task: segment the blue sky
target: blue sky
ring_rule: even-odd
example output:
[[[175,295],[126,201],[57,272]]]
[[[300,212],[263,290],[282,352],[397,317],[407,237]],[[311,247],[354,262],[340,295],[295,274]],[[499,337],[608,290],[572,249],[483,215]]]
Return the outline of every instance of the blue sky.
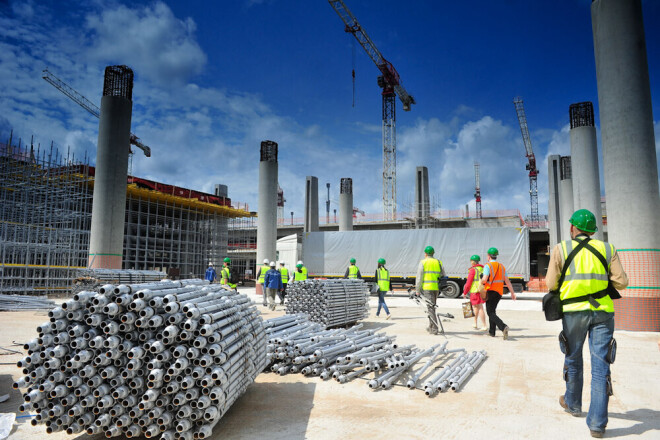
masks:
[[[337,200],[340,177],[353,177],[355,205],[368,213],[381,213],[382,183],[381,96],[376,81],[378,71],[359,45],[355,44],[356,106],[352,108],[352,37],[343,31],[343,23],[326,0],[242,0],[213,2],[193,0],[185,2],[59,1],[0,1],[0,77],[4,86],[0,99],[0,137],[4,142],[13,127],[15,135],[49,144],[94,158],[99,122],[40,78],[45,67],[92,101],[100,104],[103,70],[109,64],[128,64],[135,72],[132,131],[152,148],[152,158],[134,154],[134,175],[210,192],[216,183],[228,184],[230,197],[257,207],[258,155],[260,141],[268,139],[280,143],[279,179],[287,200],[284,212],[302,216],[305,175],[319,177],[321,219],[325,217],[325,182],[331,182],[331,199]],[[547,154],[571,154],[568,133],[568,106],[575,102],[592,101],[598,110],[589,0],[531,1],[524,0],[456,2],[444,1],[346,0],[347,4],[385,57],[395,65],[408,92],[418,100],[411,112],[404,112],[397,100],[397,148],[398,210],[410,210],[416,166],[427,165],[435,208],[460,209],[469,203],[474,211],[474,160],[481,162],[482,209],[519,209],[523,215],[529,214],[529,187],[522,141],[512,101],[515,96],[523,97],[539,170],[539,212],[547,212]],[[643,1],[643,5],[656,134],[660,125],[660,1]]]

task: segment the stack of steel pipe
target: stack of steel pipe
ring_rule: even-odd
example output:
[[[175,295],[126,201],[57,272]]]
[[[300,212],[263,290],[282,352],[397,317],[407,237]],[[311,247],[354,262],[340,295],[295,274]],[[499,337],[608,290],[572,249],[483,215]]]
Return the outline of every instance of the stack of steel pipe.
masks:
[[[105,285],[94,291],[81,292],[48,313],[51,320],[37,327],[38,337],[25,344],[28,355],[17,363],[24,375],[13,386],[25,389],[22,411],[34,412],[33,425],[44,423],[48,433],[60,431],[91,434],[103,433],[108,438],[123,435],[129,438],[143,436],[150,438],[160,435],[163,440],[181,439],[185,440],[209,438],[213,428],[233,403],[266,367],[266,340],[263,322],[253,303],[245,296],[202,280],[186,280],[127,285]]]
[[[157,282],[163,279],[167,276],[164,272],[153,270],[108,269],[82,269],[77,271],[72,292],[75,293],[85,290],[90,290],[106,284],[132,284],[153,282]]]
[[[306,313],[311,321],[317,322],[329,327],[334,327],[356,322],[367,317],[369,313],[369,290],[367,285],[363,280],[351,279],[340,279],[336,280],[308,280],[289,284],[287,291],[287,297],[286,314]]]
[[[16,295],[8,295],[0,294],[0,311],[34,310],[51,310],[55,305],[56,303],[44,296]]]
[[[342,384],[373,372],[374,376],[367,384],[372,389],[387,389],[398,383],[412,389],[422,389],[428,397],[450,389],[457,391],[485,358],[486,351],[467,353],[465,349],[446,349],[447,342],[423,350],[413,345],[398,347],[393,338],[382,333],[376,334],[372,331],[362,330],[360,325],[347,329],[325,330],[321,324],[310,321],[306,314],[295,314],[267,320],[264,324],[268,340],[267,355],[270,371],[283,375],[289,373],[300,373],[310,376],[319,376],[323,379],[333,378]],[[429,358],[420,368],[414,369],[424,358]]]

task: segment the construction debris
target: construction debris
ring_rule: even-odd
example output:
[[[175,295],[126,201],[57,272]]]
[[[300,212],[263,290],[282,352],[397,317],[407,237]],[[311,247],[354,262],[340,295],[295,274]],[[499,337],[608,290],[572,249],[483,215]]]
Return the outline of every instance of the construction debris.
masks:
[[[367,384],[372,389],[387,389],[400,382],[410,389],[421,389],[429,397],[449,389],[457,391],[487,356],[485,351],[467,353],[465,349],[446,349],[447,342],[423,350],[413,345],[397,347],[393,337],[367,330],[361,330],[361,325],[346,329],[326,330],[321,324],[310,321],[305,314],[285,316],[268,320],[264,324],[268,338],[267,355],[270,371],[283,375],[289,373],[301,373],[308,376],[318,376],[324,379],[333,378],[341,384],[374,372],[374,376]],[[429,358],[422,367],[414,371],[413,367],[425,358]],[[439,366],[435,363],[443,364],[441,369],[435,371]]]
[[[354,323],[369,316],[369,290],[367,285],[363,280],[353,279],[319,280],[314,279],[290,283],[287,288],[286,314],[297,314],[302,313],[307,314],[311,321],[320,323],[327,327],[334,327]]]
[[[123,435],[129,438],[144,436],[150,438],[159,435],[165,440],[181,439],[187,440],[208,438],[221,417],[266,366],[264,324],[252,302],[245,296],[202,280],[186,280],[127,285],[106,285],[95,291],[84,291],[49,312],[50,321],[36,327],[40,336],[25,344],[28,355],[17,363],[24,375],[13,386],[25,390],[20,412],[35,411],[32,425],[45,424],[47,433],[64,431],[70,434],[84,433],[91,434],[103,433],[108,438]]]

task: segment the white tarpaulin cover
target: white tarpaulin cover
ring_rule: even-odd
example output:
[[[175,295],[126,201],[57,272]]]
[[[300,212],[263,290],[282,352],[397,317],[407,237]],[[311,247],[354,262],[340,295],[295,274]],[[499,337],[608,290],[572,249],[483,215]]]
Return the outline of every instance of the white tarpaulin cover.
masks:
[[[466,278],[470,263],[470,257],[475,254],[480,255],[482,264],[487,261],[486,254],[489,247],[496,247],[499,251],[498,261],[505,265],[508,277],[522,277],[527,281],[529,277],[529,234],[526,228],[503,227],[499,228],[460,228],[358,231],[336,232],[312,232],[303,234],[303,260],[311,275],[343,276],[351,258],[355,258],[363,276],[374,276],[379,257],[386,259],[391,276],[402,277],[416,276],[419,261],[424,257],[423,251],[426,246],[431,245],[435,250],[435,257],[442,261],[447,275],[451,277]]]

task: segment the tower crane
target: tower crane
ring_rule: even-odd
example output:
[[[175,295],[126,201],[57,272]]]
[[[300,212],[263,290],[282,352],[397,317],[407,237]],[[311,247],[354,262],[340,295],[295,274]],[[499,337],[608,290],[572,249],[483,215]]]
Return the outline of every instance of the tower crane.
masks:
[[[385,220],[394,220],[396,216],[396,164],[395,95],[402,101],[404,111],[411,111],[411,105],[416,103],[415,99],[406,91],[401,82],[400,76],[392,64],[386,60],[342,0],[327,0],[345,24],[345,32],[351,33],[360,44],[371,59],[375,63],[381,74],[378,78],[378,84],[382,89],[382,115],[383,125],[382,129],[383,147],[383,209]]]
[[[482,218],[481,196],[480,189],[480,164],[477,162],[474,163],[475,175],[475,195],[474,193],[476,204],[476,218]]]
[[[539,172],[536,166],[536,162],[534,153],[532,147],[531,136],[530,138],[524,107],[522,97],[516,97],[513,102],[515,107],[519,123],[528,161],[525,169],[529,171],[530,193],[530,201],[531,211],[530,220],[533,225],[537,225],[539,221],[538,206],[537,177]]]
[[[91,114],[97,118],[100,117],[100,108],[63,81],[51,73],[47,68],[42,71],[42,78],[52,85]],[[130,135],[130,144],[131,144],[141,149],[146,157],[151,157],[151,150],[149,146],[144,145],[136,135],[131,132]]]

